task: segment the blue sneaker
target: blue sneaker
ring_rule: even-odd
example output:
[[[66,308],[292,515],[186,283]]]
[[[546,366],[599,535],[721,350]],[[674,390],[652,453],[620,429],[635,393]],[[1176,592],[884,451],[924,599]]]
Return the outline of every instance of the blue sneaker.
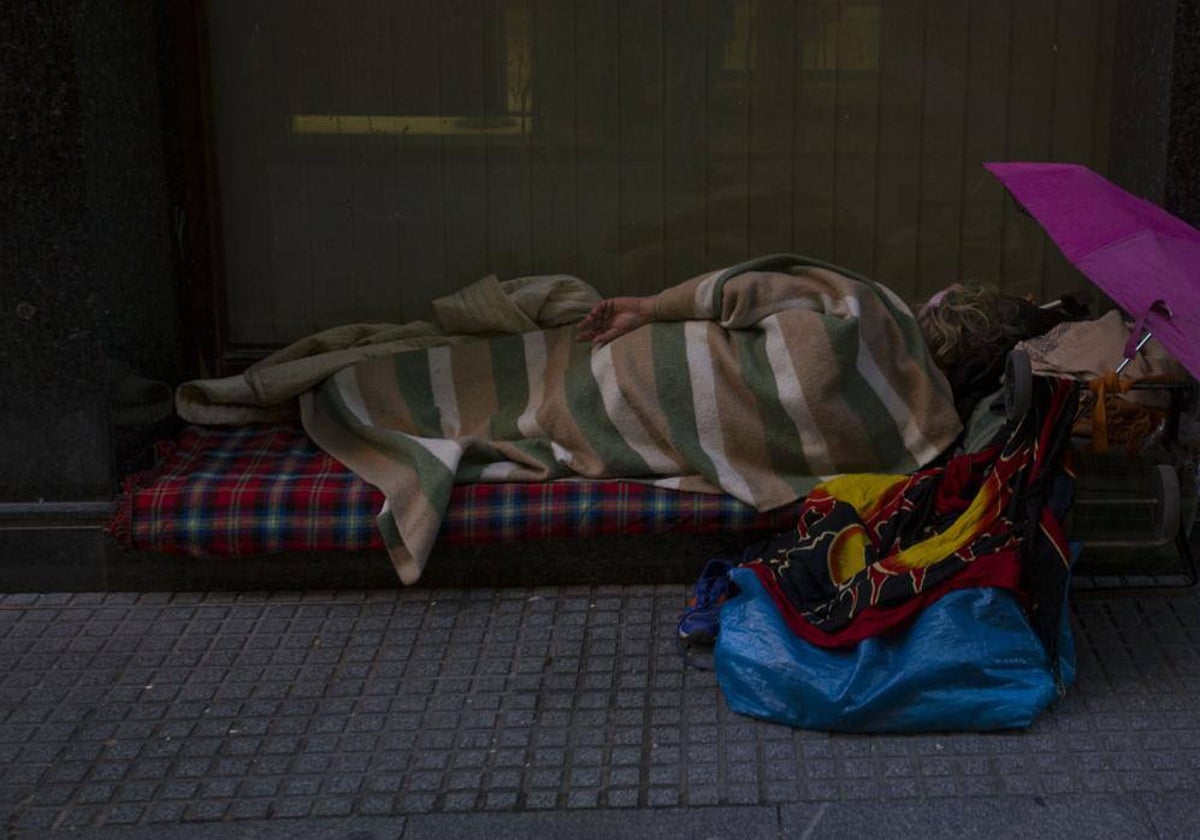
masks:
[[[687,603],[687,608],[679,618],[678,629],[680,642],[685,645],[714,646],[719,630],[719,614],[722,603],[731,595],[732,586],[729,573],[736,563],[725,559],[715,558],[707,561]]]

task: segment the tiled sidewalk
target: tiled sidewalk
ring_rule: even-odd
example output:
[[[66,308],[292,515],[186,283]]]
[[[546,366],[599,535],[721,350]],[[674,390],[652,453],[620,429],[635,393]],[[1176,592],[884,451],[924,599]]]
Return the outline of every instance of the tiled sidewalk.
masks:
[[[871,815],[919,827],[921,814],[948,828],[972,814],[1024,813],[1081,830],[1104,813],[1113,836],[1185,836],[1200,786],[1200,596],[1091,597],[1074,604],[1081,677],[1064,702],[1023,733],[867,737],[799,731],[738,717],[727,710],[711,672],[683,668],[673,633],[686,587],[668,586],[276,593],[0,595],[0,811],[9,837],[82,830],[81,836],[161,836],[185,823],[275,827],[296,838],[313,826],[375,825],[363,837],[504,831],[572,831],[580,837],[611,819],[615,830],[677,814],[672,826],[729,824],[742,839],[766,831],[835,836]]]

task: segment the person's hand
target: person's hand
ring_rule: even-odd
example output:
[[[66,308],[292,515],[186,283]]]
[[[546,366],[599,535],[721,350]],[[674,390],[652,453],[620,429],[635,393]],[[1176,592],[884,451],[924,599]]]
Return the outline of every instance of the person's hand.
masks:
[[[600,346],[649,322],[651,318],[648,314],[650,307],[647,298],[635,297],[617,297],[603,300],[596,304],[580,324],[575,335],[578,341],[591,341],[594,346]]]

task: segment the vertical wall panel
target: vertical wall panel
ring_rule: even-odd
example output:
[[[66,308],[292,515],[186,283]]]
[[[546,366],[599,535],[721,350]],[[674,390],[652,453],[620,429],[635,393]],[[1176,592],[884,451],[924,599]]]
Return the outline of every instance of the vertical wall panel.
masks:
[[[350,185],[352,262],[351,288],[343,291],[343,295],[353,295],[353,311],[350,316],[376,308],[381,314],[399,312],[401,280],[398,250],[395,243],[394,186],[392,179],[380,177],[392,164],[395,152],[387,136],[369,135],[361,138],[344,137],[343,142]],[[388,112],[392,98],[392,77],[381,60],[391,48],[390,11],[385,0],[364,1],[360,15],[341,17],[342,37],[341,47],[346,62],[344,99],[361,103],[355,110],[368,114],[383,114]]]
[[[1111,134],[1113,77],[1116,39],[1116,0],[1095,0],[1095,12],[1097,20],[1096,53],[1091,59],[1096,71],[1092,93],[1093,111],[1092,116],[1092,166],[1099,172],[1109,172],[1109,162]]]
[[[917,299],[917,240],[919,217],[921,174],[922,106],[926,25],[925,0],[906,0],[887,4],[881,35],[880,54],[880,84],[877,158],[878,166],[875,217],[877,243],[872,276],[890,286],[907,299]]]
[[[759,0],[753,7],[753,64],[750,70],[748,184],[748,250],[752,255],[791,251],[793,222],[791,197],[794,93],[797,60],[794,0]]]
[[[488,273],[493,265],[489,236],[490,210],[488,191],[491,186],[485,154],[487,139],[482,131],[447,135],[442,138],[442,195],[446,244],[447,283],[453,286],[463,286]],[[480,121],[486,113],[484,66],[484,32],[483,0],[443,0],[438,6],[441,22],[439,37],[439,65],[443,86],[441,100],[442,116],[460,115]]]
[[[1090,59],[1096,53],[1099,23],[1096,0],[1059,0],[1056,20],[1054,89],[1056,94],[1051,117],[1051,133],[1049,159],[1057,161],[1091,160],[1092,156],[1092,116],[1095,110],[1094,104],[1096,67]],[[1043,299],[1055,299],[1065,293],[1078,290],[1085,281],[1052,243],[1048,242],[1045,249],[1040,294]]]
[[[575,52],[578,106],[576,148],[578,199],[575,211],[576,228],[579,232],[578,269],[580,276],[609,293],[615,293],[620,242],[619,228],[618,149],[620,117],[619,104],[621,76],[618,69],[619,4],[605,0],[579,0],[575,4],[575,27],[572,39]]]
[[[709,262],[715,266],[731,265],[745,260],[748,248],[749,67],[753,60],[751,18],[753,0],[708,0],[707,147],[705,208],[706,250]]]
[[[287,158],[286,104],[288,70],[280,58],[284,53],[281,35],[274,23],[279,17],[280,0],[269,0],[262,5],[249,7],[253,41],[250,51],[252,57],[248,77],[258,79],[258,85],[246,85],[243,79],[238,81],[254,98],[254,113],[250,118],[249,157],[256,167],[248,193],[253,193],[254,213],[261,227],[257,232],[256,255],[248,264],[257,281],[252,285],[262,290],[267,300],[241,310],[254,315],[247,325],[261,336],[260,343],[271,344],[278,341],[274,324],[287,320],[290,305],[281,303],[285,297],[292,296],[301,270],[295,268],[295,259],[291,254],[283,265],[277,258],[280,243],[290,250],[296,248],[295,241],[301,234],[294,228],[290,233],[281,229],[280,219],[273,197],[277,188],[273,169],[268,162]]]
[[[1057,93],[1054,88],[1054,51],[1056,3],[1043,0],[1014,0],[1012,8],[1006,143],[1006,159],[1036,161],[1048,159],[1050,151],[1051,115]],[[1019,293],[1039,293],[1045,237],[1035,221],[1017,211],[1011,202],[1006,202],[1004,216],[1002,285]]]
[[[661,288],[663,269],[663,71],[662,63],[663,11],[661,0],[620,0],[619,52],[618,57],[619,90],[619,230],[620,250],[616,289],[623,293],[641,294]]]
[[[397,310],[379,315],[380,320],[400,322],[428,315],[428,301],[452,284],[448,278],[443,173],[445,169],[444,142],[442,137],[392,133],[387,136],[393,159],[388,169],[380,173],[380,182],[391,187],[394,202],[395,248],[398,254],[400,276],[396,279],[401,305]],[[437,12],[441,0],[418,0],[407,15],[393,4],[389,26],[391,98],[385,114],[442,115],[442,91],[447,82],[442,78],[439,57],[441,28]]]
[[[705,237],[705,197],[707,190],[707,162],[710,139],[707,132],[708,11],[707,3],[666,2],[664,6],[663,60],[664,72],[664,256],[663,279],[668,283],[690,278],[709,268],[711,264]]]
[[[277,159],[274,167],[265,162],[270,173],[273,237],[270,242],[271,264],[278,276],[271,285],[281,293],[275,293],[270,317],[259,308],[241,312],[242,317],[250,319],[275,341],[298,337],[313,331],[316,322],[313,288],[313,226],[319,212],[312,201],[309,186],[312,173],[306,162],[306,148],[310,140],[291,131],[286,124],[289,114],[310,112],[306,96],[311,68],[305,59],[313,47],[305,48],[304,15],[281,14],[282,24],[278,29],[280,75],[282,83],[282,108],[279,114],[281,139],[277,147]],[[230,293],[237,284],[254,284],[256,279],[237,275],[241,268],[226,255],[226,285]],[[220,168],[222,197],[239,185]],[[222,217],[222,236],[226,239],[239,224],[238,220]],[[232,324],[230,334],[234,340],[251,341],[243,332],[233,330]],[[231,316],[240,314],[234,303],[229,301]],[[216,103],[219,128],[221,102]]]
[[[1008,197],[1003,188],[980,164],[1005,159],[1008,110],[1007,84],[1010,72],[1012,10],[1009,0],[971,0],[968,13],[967,52],[968,56],[966,114],[962,176],[962,223],[960,235],[961,275],[964,280],[994,283],[1000,283],[1002,271],[1001,241]]]
[[[959,240],[963,167],[968,47],[968,6],[959,0],[928,0],[927,9],[922,104],[921,194],[916,291],[918,298],[925,299],[938,290],[961,279],[959,264]]]
[[[797,73],[793,131],[793,218],[795,251],[827,260],[834,259],[834,213],[836,128],[839,118],[836,112],[838,5],[834,0],[797,0],[797,49],[799,64]]]
[[[352,139],[339,133],[304,138],[298,147],[301,157],[297,162],[304,172],[310,216],[309,234],[312,281],[311,300],[313,322],[320,325],[356,320],[353,304],[353,277],[354,265],[351,215],[353,211],[352,181],[347,170]],[[330,0],[309,4],[317,27],[298,33],[303,40],[301,59],[308,66],[299,100],[306,111],[318,113],[337,113],[344,107],[349,91],[346,74],[347,23]]]
[[[1091,167],[1102,174],[1110,171],[1112,117],[1112,101],[1115,69],[1117,0],[1096,0],[1097,30],[1096,53],[1093,59],[1095,74],[1093,97]],[[1091,299],[1095,312],[1107,307],[1108,299],[1089,283],[1085,290],[1091,294]]]
[[[575,12],[573,5],[555,0],[534,0],[532,11],[533,133],[528,141],[531,147],[530,203],[531,273],[578,273],[577,256],[578,232],[576,226],[575,209],[579,200],[576,192],[577,110],[591,108],[590,103],[580,103],[576,97],[577,73],[574,44]]]
[[[1052,115],[1050,159],[1062,161],[1090,159],[1093,136],[1092,116],[1095,111],[1095,95],[1096,65],[1090,58],[1096,54],[1099,24],[1096,0],[1058,0],[1054,44],[1055,66],[1054,89],[1056,93]]]
[[[836,117],[834,133],[834,229],[833,260],[848,268],[865,273],[870,272],[874,262],[876,179],[877,172],[875,150],[878,133],[879,74],[877,64],[878,28],[872,28],[870,16],[880,10],[876,4],[855,3],[844,0],[838,4],[837,33],[837,67],[835,87]]]
[[[261,111],[264,90],[242,84],[241,79],[254,76],[267,51],[271,33],[262,31],[261,10],[248,6],[230,9],[213,23],[208,34],[215,48],[230,56],[229,60],[213,68],[212,85],[224,108],[216,132],[218,157],[223,177],[244,189],[222,193],[221,217],[232,220],[223,238],[229,284],[230,330],[253,343],[272,340],[270,320],[260,316],[273,310],[271,284],[255,282],[254,278],[271,277],[270,252],[258,244],[270,237],[270,227],[262,223],[269,218],[270,186],[265,160],[264,135],[269,136],[268,116]]]
[[[532,268],[530,214],[531,203],[530,146],[526,134],[509,135],[489,132],[484,133],[482,163],[487,184],[486,234],[488,242],[488,258],[480,273],[496,272],[502,276],[527,275]],[[483,47],[479,63],[483,87],[483,122],[485,126],[506,124],[520,118],[511,115],[510,109],[523,114],[532,103],[531,68],[528,63],[529,0],[482,0],[480,27]]]

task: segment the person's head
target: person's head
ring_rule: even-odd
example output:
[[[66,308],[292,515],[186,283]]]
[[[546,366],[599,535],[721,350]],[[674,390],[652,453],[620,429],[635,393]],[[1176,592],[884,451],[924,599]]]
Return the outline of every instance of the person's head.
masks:
[[[918,309],[917,318],[923,337],[936,363],[945,375],[952,389],[961,415],[965,418],[977,401],[998,388],[1008,355],[1018,342],[1041,335],[1056,324],[1074,317],[1065,309],[1043,309],[1026,299],[1003,294],[995,286],[975,284],[955,284],[932,298]]]
[[[1027,301],[1001,293],[992,285],[956,284],[940,292],[918,309],[917,319],[924,339],[939,367],[954,381],[958,377],[950,376],[952,371],[981,370],[991,368],[999,356],[1000,362],[1018,341],[1030,337],[1029,309],[1037,309]]]

